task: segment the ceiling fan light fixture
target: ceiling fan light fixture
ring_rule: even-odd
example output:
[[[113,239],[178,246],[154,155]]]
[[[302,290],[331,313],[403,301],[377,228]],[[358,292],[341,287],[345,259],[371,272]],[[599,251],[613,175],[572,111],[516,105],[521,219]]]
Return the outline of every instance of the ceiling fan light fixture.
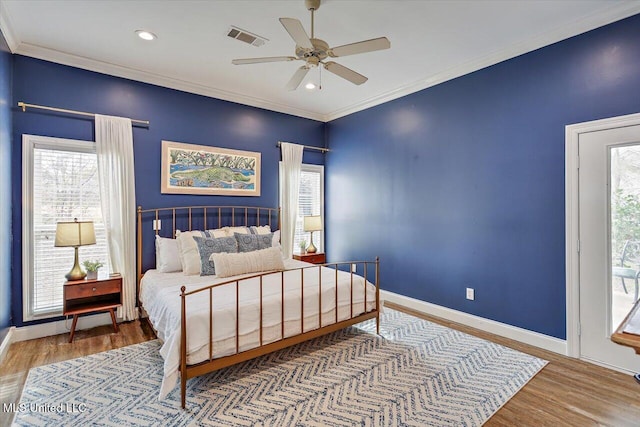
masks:
[[[390,43],[386,36],[331,48],[324,40],[315,37],[314,24],[314,13],[320,6],[321,0],[305,0],[305,5],[311,13],[311,37],[307,34],[301,22],[294,18],[278,18],[281,24],[295,43],[295,56],[289,56],[235,59],[231,63],[236,65],[295,60],[304,61],[304,65],[298,68],[284,88],[290,91],[294,91],[300,86],[306,75],[312,69],[317,68],[321,70],[321,66],[331,73],[356,85],[360,85],[366,82],[369,78],[333,61],[324,62],[326,59],[366,53],[391,48]],[[308,83],[304,87],[311,91],[317,86],[313,83]],[[318,90],[322,90],[322,83],[319,79]]]
[[[157,37],[154,33],[144,30],[136,30],[135,32],[138,36],[140,38],[146,41],[151,41],[157,39]]]

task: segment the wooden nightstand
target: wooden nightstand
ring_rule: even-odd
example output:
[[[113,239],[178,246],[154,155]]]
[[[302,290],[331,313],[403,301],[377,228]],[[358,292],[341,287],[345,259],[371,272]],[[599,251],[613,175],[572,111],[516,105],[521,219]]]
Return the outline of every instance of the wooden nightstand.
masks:
[[[114,309],[122,304],[122,279],[119,275],[114,277],[100,278],[91,280],[69,281],[65,282],[63,293],[63,315],[73,315],[73,319],[70,334],[69,343],[73,341],[78,315],[93,312],[109,311],[115,332],[118,332]]]
[[[293,257],[294,259],[310,263],[317,264],[323,264],[326,262],[326,258],[324,253],[307,253],[303,254],[294,254]]]

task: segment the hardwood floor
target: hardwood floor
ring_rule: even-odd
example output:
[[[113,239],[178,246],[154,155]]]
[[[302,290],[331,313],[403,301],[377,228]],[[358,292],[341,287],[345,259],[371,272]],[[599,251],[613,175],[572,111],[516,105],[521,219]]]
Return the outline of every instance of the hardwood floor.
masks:
[[[595,426],[636,427],[640,426],[640,385],[632,376],[571,358],[459,324],[417,312],[389,303],[384,304],[389,307],[400,310],[439,324],[488,340],[549,361],[548,365],[544,368],[490,419],[484,426]]]
[[[30,368],[58,362],[131,345],[150,340],[155,338],[155,334],[146,321],[136,321],[119,323],[119,333],[114,333],[113,328],[110,324],[86,330],[76,331],[74,341],[70,344],[68,333],[26,341],[16,342],[11,345],[0,368],[0,426],[10,426],[14,414],[5,412],[2,405],[19,401],[28,372]]]
[[[386,303],[390,308],[399,309],[420,317],[518,350],[548,360],[549,364],[487,422],[485,426],[616,426],[640,426],[640,385],[631,376],[563,356],[512,340],[409,310],[396,305]],[[69,334],[65,334],[12,344],[4,361],[0,367],[0,404],[19,401],[25,379],[30,368],[134,344],[156,338],[146,322],[135,321],[120,324],[120,333],[115,334],[110,325],[77,332],[73,343],[67,343]],[[0,415],[0,425],[10,425],[13,414],[2,411]]]

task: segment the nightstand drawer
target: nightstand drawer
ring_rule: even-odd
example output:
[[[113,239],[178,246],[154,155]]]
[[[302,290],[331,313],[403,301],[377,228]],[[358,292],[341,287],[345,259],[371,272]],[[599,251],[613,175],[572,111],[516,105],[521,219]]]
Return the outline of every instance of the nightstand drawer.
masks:
[[[326,257],[324,253],[319,253],[311,254],[308,253],[304,254],[294,254],[293,257],[294,259],[310,263],[317,264],[322,264],[326,262]]]
[[[79,284],[69,284],[65,285],[66,300],[113,294],[120,292],[120,279],[116,280],[112,280],[96,281]]]

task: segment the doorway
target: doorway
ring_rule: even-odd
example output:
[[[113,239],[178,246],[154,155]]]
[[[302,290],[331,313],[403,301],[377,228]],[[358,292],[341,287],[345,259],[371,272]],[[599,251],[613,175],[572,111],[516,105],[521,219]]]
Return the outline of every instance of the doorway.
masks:
[[[567,130],[567,309],[567,339],[569,355],[622,371],[633,372],[640,371],[640,359],[631,348],[620,346],[609,341],[611,334],[631,309],[636,297],[635,271],[640,276],[640,183],[640,114],[568,126]]]

